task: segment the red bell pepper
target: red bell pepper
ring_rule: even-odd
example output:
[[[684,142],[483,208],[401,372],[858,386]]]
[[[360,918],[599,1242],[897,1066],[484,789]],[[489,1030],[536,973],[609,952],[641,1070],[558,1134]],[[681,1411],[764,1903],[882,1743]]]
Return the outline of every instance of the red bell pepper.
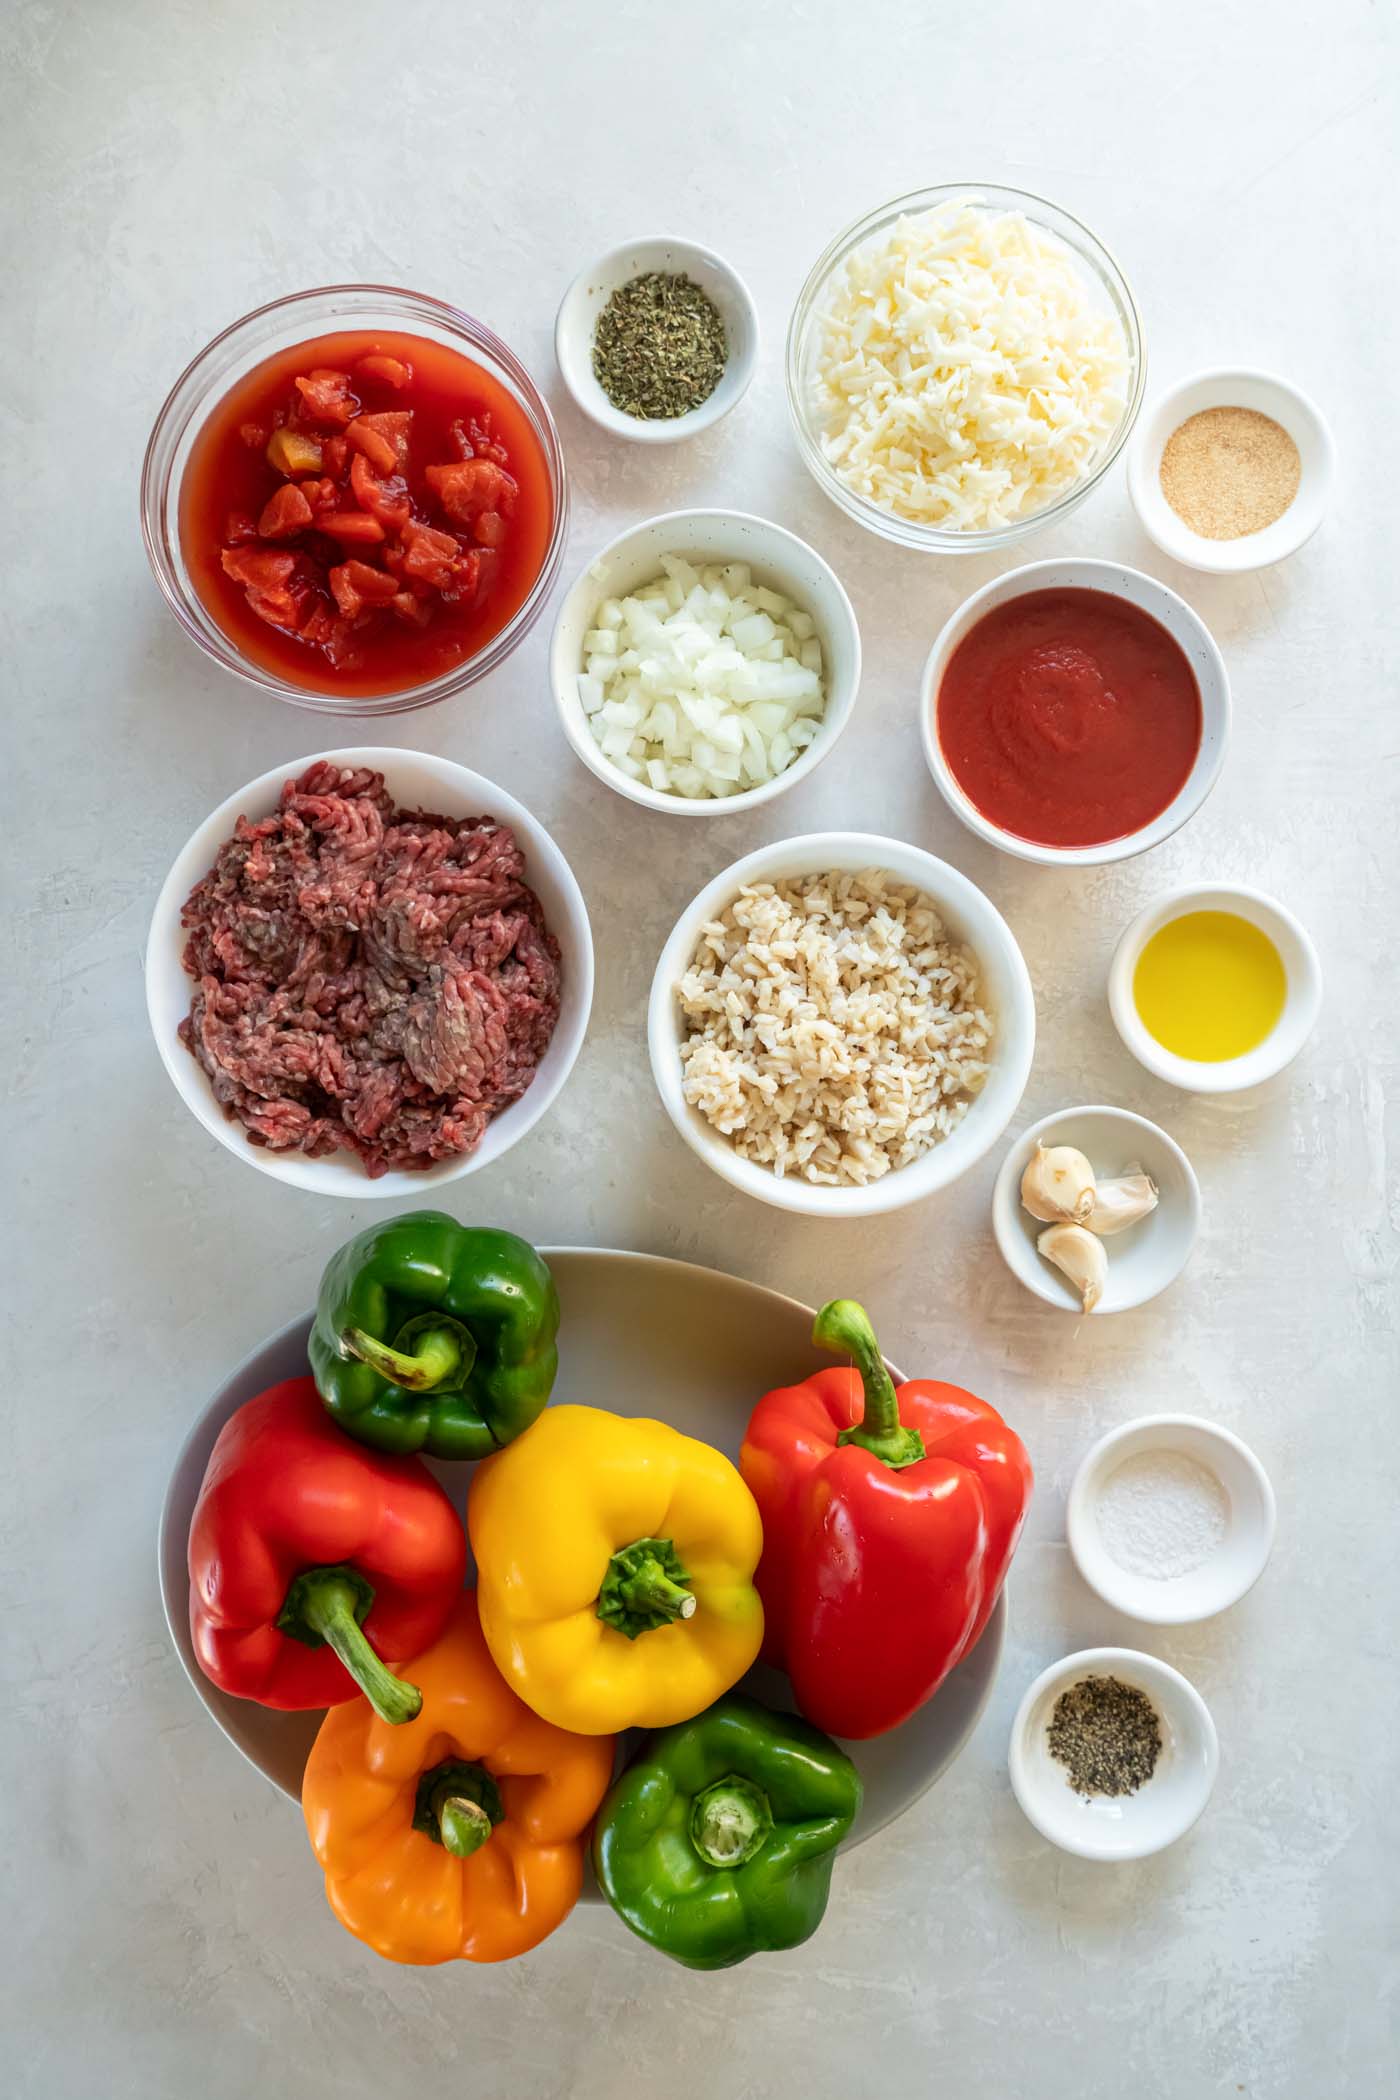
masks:
[[[419,1459],[378,1453],[347,1437],[328,1416],[310,1376],[273,1386],[241,1407],[225,1424],[211,1454],[191,1524],[188,1553],[193,1644],[204,1673],[225,1692],[285,1711],[340,1705],[362,1691],[378,1714],[389,1723],[412,1721],[422,1704],[419,1692],[385,1667],[421,1654],[439,1639],[462,1592],[466,1559],[465,1531],[451,1500]]]
[[[800,1710],[822,1730],[854,1740],[880,1735],[905,1721],[972,1650],[995,1606],[1023,1524],[1032,1485],[1031,1465],[1020,1441],[992,1407],[959,1387],[923,1379],[894,1388],[864,1309],[843,1299],[822,1307],[813,1329],[817,1344],[853,1356],[856,1369],[833,1369],[761,1398],[750,1420],[739,1466],[763,1516],[764,1548],[756,1578],[766,1612],[766,1656],[787,1671]]]

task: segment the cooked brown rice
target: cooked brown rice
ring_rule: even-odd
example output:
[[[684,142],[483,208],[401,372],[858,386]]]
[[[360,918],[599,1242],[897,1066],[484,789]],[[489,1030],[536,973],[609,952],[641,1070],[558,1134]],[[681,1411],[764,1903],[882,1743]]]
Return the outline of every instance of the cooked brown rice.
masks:
[[[930,898],[876,869],[745,885],[717,919],[708,922],[677,992],[688,1033],[681,1047],[685,1097],[749,1160],[821,1185],[864,1185],[920,1157],[956,1129],[986,1078],[994,1024],[979,1003],[979,965],[973,952],[948,938]]]

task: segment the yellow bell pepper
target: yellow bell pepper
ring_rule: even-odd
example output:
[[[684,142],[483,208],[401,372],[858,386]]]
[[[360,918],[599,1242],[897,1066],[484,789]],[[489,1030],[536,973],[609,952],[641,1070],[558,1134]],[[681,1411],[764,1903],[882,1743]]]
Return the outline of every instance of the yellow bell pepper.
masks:
[[[478,1466],[469,1495],[468,1528],[477,1564],[481,1624],[494,1662],[520,1696],[540,1717],[577,1734],[612,1734],[630,1726],[663,1727],[700,1713],[739,1679],[756,1659],[763,1632],[762,1606],[752,1580],[763,1542],[757,1506],[735,1467],[721,1453],[657,1420],[624,1418],[583,1405],[552,1406],[522,1435]]]

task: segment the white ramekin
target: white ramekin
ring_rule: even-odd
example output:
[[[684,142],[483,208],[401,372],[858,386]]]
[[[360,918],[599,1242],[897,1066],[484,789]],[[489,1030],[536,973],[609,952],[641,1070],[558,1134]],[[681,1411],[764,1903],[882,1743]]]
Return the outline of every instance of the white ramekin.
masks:
[[[1218,1736],[1206,1702],[1184,1676],[1154,1656],[1130,1649],[1105,1647],[1080,1651],[1052,1664],[1028,1687],[1013,1722],[1009,1762],[1011,1786],[1024,1813],[1040,1834],[1067,1852],[1102,1862],[1136,1860],[1160,1851],[1185,1834],[1202,1815],[1213,1789],[1219,1765]],[[1057,1699],[1074,1684],[1089,1675],[1113,1677],[1144,1692],[1157,1711],[1164,1741],[1153,1776],[1134,1793],[1123,1797],[1083,1797],[1073,1791],[1065,1769],[1048,1751],[1047,1732]]]
[[[1130,496],[1142,527],[1163,552],[1185,565],[1208,573],[1245,573],[1276,563],[1297,551],[1319,527],[1328,506],[1334,473],[1334,449],[1330,431],[1318,408],[1306,394],[1278,376],[1246,368],[1203,371],[1180,382],[1155,401],[1142,418],[1128,453],[1127,473]],[[1192,416],[1220,406],[1250,409],[1270,417],[1288,431],[1298,449],[1301,469],[1299,487],[1289,508],[1264,530],[1229,540],[1211,540],[1194,533],[1169,505],[1160,485],[1163,450],[1175,430]]]
[[[565,294],[556,318],[555,349],[561,375],[576,404],[596,425],[631,442],[664,446],[696,436],[726,415],[744,395],[756,370],[759,334],[757,312],[746,284],[734,269],[710,249],[675,236],[649,236],[626,242],[605,254],[576,277]],[[680,417],[648,419],[622,412],[610,400],[593,372],[594,335],[598,318],[615,290],[639,276],[655,272],[686,275],[708,295],[723,319],[727,341],[727,365],[713,392],[698,406]]]
[[[1107,1240],[1108,1281],[1091,1317],[1132,1310],[1150,1301],[1176,1281],[1189,1259],[1199,1231],[1201,1201],[1198,1180],[1182,1149],[1159,1126],[1130,1111],[1101,1104],[1068,1108],[1038,1120],[1013,1143],[999,1171],[992,1197],[993,1230],[1002,1257],[1023,1286],[1047,1304],[1083,1318],[1081,1293],[1039,1253],[1037,1242],[1046,1225],[1032,1218],[1021,1202],[1021,1180],[1036,1145],[1071,1145],[1084,1153],[1102,1180],[1133,1170],[1148,1173],[1158,1191],[1157,1206],[1142,1221]]]
[[[1067,1502],[1066,1531],[1072,1556],[1082,1578],[1111,1607],[1146,1624],[1179,1625],[1207,1619],[1237,1603],[1258,1580],[1268,1562],[1274,1538],[1277,1508],[1272,1486],[1259,1459],[1237,1435],[1207,1420],[1182,1413],[1140,1417],[1105,1434],[1086,1454],[1075,1475]],[[1121,1566],[1107,1551],[1096,1520],[1100,1497],[1119,1466],[1146,1452],[1176,1453],[1196,1461],[1218,1480],[1229,1504],[1226,1531],[1219,1547],[1202,1565],[1178,1576],[1155,1578]]]
[[[1108,977],[1108,999],[1113,1021],[1124,1044],[1150,1073],[1184,1090],[1200,1093],[1234,1092],[1259,1084],[1283,1070],[1300,1052],[1314,1025],[1321,1006],[1322,972],[1314,945],[1300,922],[1279,903],[1254,888],[1236,885],[1188,885],[1171,891],[1148,907],[1131,923],[1115,950]],[[1286,987],[1284,1011],[1266,1039],[1241,1057],[1218,1061],[1189,1060],[1168,1050],[1146,1029],[1133,999],[1133,978],[1140,955],[1148,940],[1164,925],[1190,911],[1217,911],[1234,914],[1257,926],[1275,946],[1285,969]]]

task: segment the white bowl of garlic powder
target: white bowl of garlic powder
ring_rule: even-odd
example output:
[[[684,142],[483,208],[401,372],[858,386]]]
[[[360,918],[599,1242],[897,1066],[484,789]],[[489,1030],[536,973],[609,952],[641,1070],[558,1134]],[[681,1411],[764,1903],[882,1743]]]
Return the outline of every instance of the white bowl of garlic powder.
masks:
[[[1142,1622],[1178,1626],[1211,1617],[1239,1601],[1262,1574],[1272,1548],[1276,1515],[1275,1497],[1266,1472],[1254,1453],[1233,1433],[1198,1417],[1165,1414],[1140,1418],[1107,1434],[1088,1451],[1075,1476],[1067,1507],[1067,1536],[1075,1563],[1086,1582],[1111,1606]]]

